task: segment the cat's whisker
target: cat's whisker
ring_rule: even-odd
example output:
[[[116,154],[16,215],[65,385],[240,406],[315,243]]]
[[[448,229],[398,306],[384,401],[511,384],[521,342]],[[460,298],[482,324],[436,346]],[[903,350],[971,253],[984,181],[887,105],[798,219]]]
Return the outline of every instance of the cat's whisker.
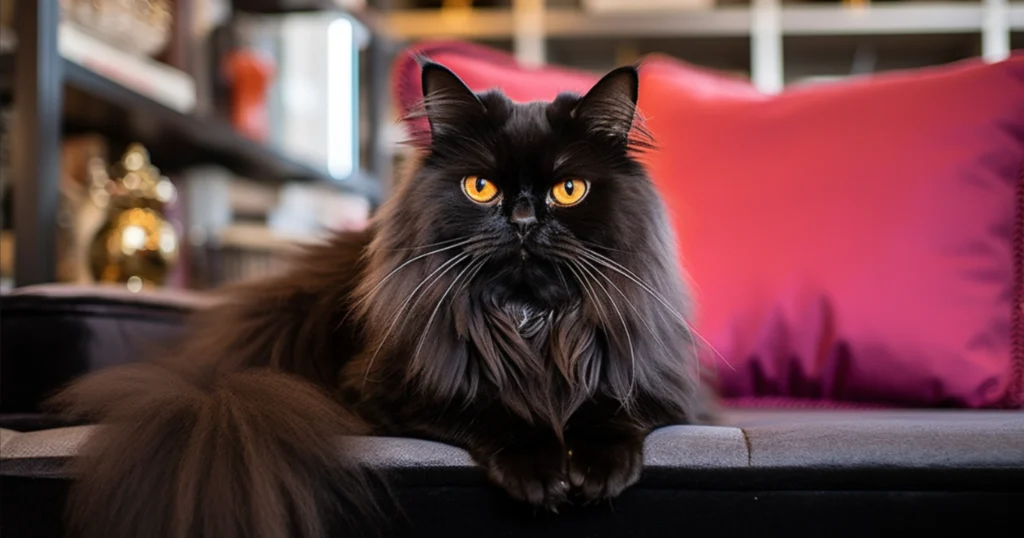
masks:
[[[364,388],[375,360],[383,346],[387,341],[391,333],[397,324],[401,315],[405,308],[414,297],[422,296],[421,292],[418,296],[416,292],[430,280],[430,285],[424,289],[424,292],[435,283],[446,273],[460,262],[470,258],[469,254],[462,253],[450,259],[443,263],[420,282],[403,302],[396,311],[388,328],[378,344],[368,363],[364,373],[363,384]],[[431,282],[430,279],[436,274],[437,276]]]
[[[636,360],[634,348],[628,326],[616,302],[607,289],[600,281],[593,277],[593,273],[597,272],[595,267],[593,272],[582,262],[578,266],[581,271],[587,272],[591,277],[592,281],[596,283],[602,290],[608,298],[609,302],[618,316],[625,333],[630,353],[631,364],[630,387],[626,394],[627,400],[631,397],[636,385]]]
[[[348,319],[352,314],[358,311],[363,307],[364,303],[372,298],[380,287],[389,279],[403,269],[414,262],[430,256],[456,248],[461,246],[472,245],[480,241],[478,238],[467,238],[463,237],[447,241],[444,241],[438,244],[454,241],[459,241],[458,243],[434,250],[414,257],[401,264],[390,272],[377,283],[374,287],[357,299],[353,300],[352,304],[346,313],[335,327],[335,330],[339,329]],[[427,245],[420,247],[414,247],[410,250],[417,248],[426,248],[432,245]]]
[[[455,238],[437,242],[413,247],[408,247],[388,249],[378,249],[383,252],[396,252],[417,250],[449,244],[454,242],[466,240],[472,238],[469,236],[463,236],[461,237]]]
[[[378,289],[393,276],[406,267],[414,262],[430,256],[456,248],[471,244],[479,240],[475,238],[470,238],[455,244],[433,250],[429,252],[418,255],[406,261],[391,271],[363,296],[365,300],[373,296]]]
[[[466,287],[470,283],[471,283],[476,276],[479,272],[486,264],[489,260],[489,256],[484,258],[480,259],[473,270],[456,291],[456,295],[460,294]]]
[[[579,273],[576,268],[576,261],[565,257],[566,266],[573,275],[583,291],[590,301],[598,311],[602,323],[606,328],[609,324],[606,318],[603,304],[597,299],[596,294],[588,284],[588,280]]]
[[[568,284],[563,274],[560,266],[556,265],[555,264],[555,269],[564,288],[568,288]]]
[[[625,293],[614,282],[610,277],[606,275],[590,262],[583,260],[587,263],[615,289],[649,331],[662,348],[667,352],[671,354],[672,352],[651,324],[639,311],[634,304],[630,301]],[[698,387],[700,387],[702,378],[700,370],[700,360],[694,360],[697,369],[697,373],[694,377]],[[692,338],[688,338],[694,358],[698,358],[697,342]],[[688,329],[688,333],[694,333]]]
[[[602,272],[592,262],[585,260],[581,261],[587,265],[596,273],[603,278],[614,288],[652,335],[665,351],[671,352],[660,336],[644,315],[640,313],[636,306],[630,301],[628,297],[616,283],[608,276]],[[697,351],[694,348],[695,356]],[[691,338],[691,344],[693,343]]]
[[[578,252],[594,261],[627,277],[657,300],[665,308],[677,318],[691,334],[698,338],[720,359],[732,370],[736,370],[723,355],[704,337],[697,331],[693,327],[676,309],[671,306],[665,298],[627,268],[616,262],[585,247],[579,247]]]
[[[442,295],[427,321],[420,338],[413,356],[415,361],[424,343],[433,321],[447,296],[464,275],[471,269],[475,267],[479,268],[482,264],[474,264],[475,260],[472,260],[463,270],[459,272]]]
[[[633,255],[637,255],[641,254],[640,252],[617,249],[610,247],[604,246],[597,243],[592,242],[579,239],[575,239],[580,243],[589,247],[598,248],[604,250],[626,254]]]

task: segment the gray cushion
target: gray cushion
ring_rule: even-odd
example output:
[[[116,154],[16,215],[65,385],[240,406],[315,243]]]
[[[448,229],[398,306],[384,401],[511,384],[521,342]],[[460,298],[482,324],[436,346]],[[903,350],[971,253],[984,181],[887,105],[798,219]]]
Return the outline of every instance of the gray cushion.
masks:
[[[738,412],[729,417],[729,423],[742,427],[749,443],[750,465],[754,467],[953,468],[979,468],[1024,467],[1024,411],[954,411],[936,410],[888,411]]]
[[[911,469],[934,468],[957,469],[1024,469],[1024,411],[742,411],[728,412],[723,426],[676,426],[659,429],[647,438],[644,464],[651,469],[718,470],[788,468],[823,469]],[[5,429],[1,433],[0,475],[64,476],[67,460],[77,454],[83,441],[96,427],[84,426],[20,433]],[[475,466],[464,450],[444,444],[416,439],[373,437],[352,438],[355,456],[364,464],[380,469],[469,469]]]

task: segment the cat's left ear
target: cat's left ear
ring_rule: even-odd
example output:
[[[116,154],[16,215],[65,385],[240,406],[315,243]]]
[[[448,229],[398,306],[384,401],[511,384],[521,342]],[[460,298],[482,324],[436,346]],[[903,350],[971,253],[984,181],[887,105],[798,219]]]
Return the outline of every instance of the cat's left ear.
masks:
[[[581,99],[572,112],[573,118],[582,121],[591,132],[619,141],[626,142],[632,129],[638,99],[639,75],[637,68],[633,66],[625,66],[613,70],[600,79]]]
[[[421,64],[422,73],[421,77],[425,111],[433,134],[442,133],[462,124],[470,117],[481,115],[486,112],[486,108],[474,92],[451,70],[440,64],[425,59]]]

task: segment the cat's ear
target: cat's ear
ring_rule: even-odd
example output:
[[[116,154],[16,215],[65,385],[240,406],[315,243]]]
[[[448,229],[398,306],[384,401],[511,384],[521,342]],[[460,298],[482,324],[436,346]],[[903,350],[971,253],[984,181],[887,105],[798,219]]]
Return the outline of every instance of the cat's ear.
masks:
[[[630,132],[634,125],[639,85],[639,73],[635,66],[625,66],[613,70],[600,79],[580,100],[572,112],[572,117],[584,123],[590,132],[613,140],[628,143]]]
[[[442,133],[458,126],[471,117],[478,117],[486,113],[486,108],[476,94],[453,72],[443,65],[427,60],[420,60],[422,72],[421,78],[425,112],[433,134]]]

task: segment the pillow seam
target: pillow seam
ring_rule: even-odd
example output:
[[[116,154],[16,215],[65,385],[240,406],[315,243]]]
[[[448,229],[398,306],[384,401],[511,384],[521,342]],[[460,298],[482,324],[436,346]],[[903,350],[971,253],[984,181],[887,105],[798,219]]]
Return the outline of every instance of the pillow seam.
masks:
[[[1013,242],[1014,268],[1013,297],[1011,307],[1011,375],[1010,384],[1005,399],[1005,407],[1017,409],[1024,407],[1024,161],[1022,161],[1019,171],[1016,189],[1016,200]]]

